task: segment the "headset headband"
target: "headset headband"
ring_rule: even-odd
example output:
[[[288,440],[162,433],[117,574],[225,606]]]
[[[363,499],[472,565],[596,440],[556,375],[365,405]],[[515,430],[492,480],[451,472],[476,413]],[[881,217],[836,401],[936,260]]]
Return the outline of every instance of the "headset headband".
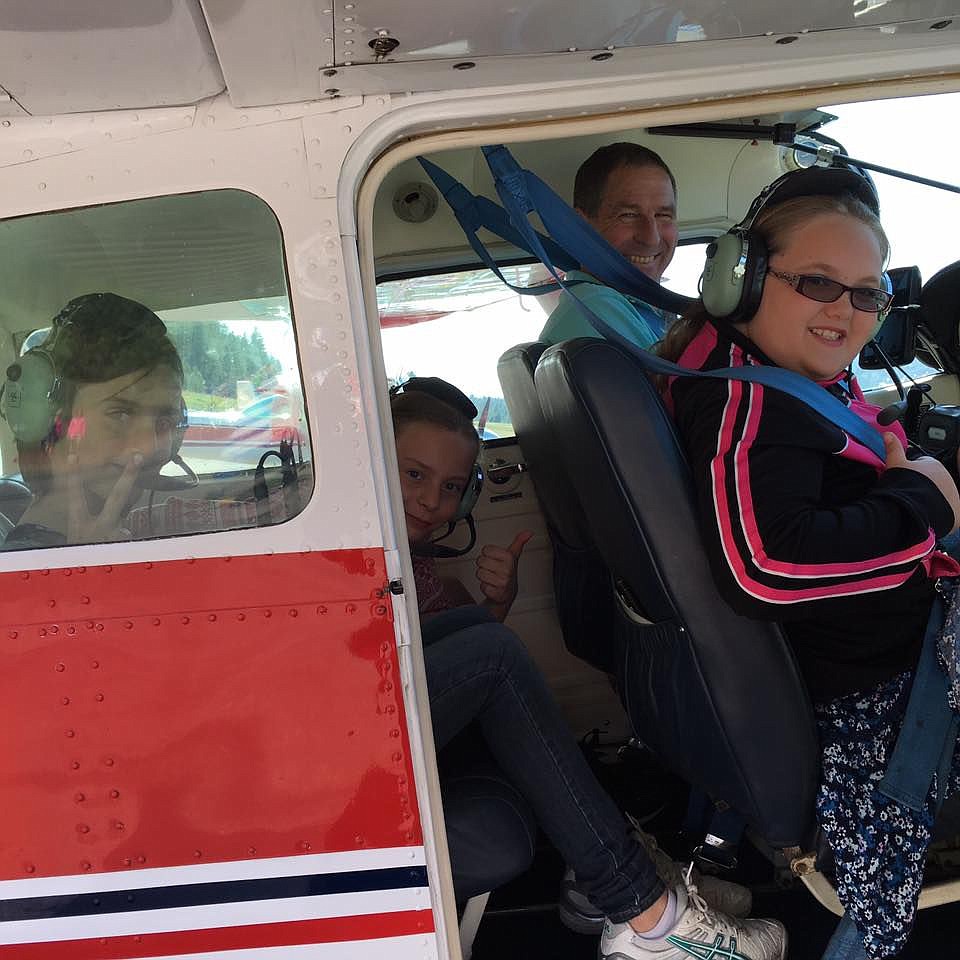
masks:
[[[406,381],[391,388],[390,393],[392,397],[400,393],[409,393],[418,392],[426,394],[449,406],[472,421],[478,414],[478,410],[471,400],[458,388],[452,384],[438,377],[412,377]]]
[[[848,167],[812,167],[806,169],[788,172],[765,187],[753,201],[745,217],[731,232],[750,232],[761,211],[797,197],[851,195],[863,202],[875,215],[879,216],[879,198],[873,183],[865,174]]]

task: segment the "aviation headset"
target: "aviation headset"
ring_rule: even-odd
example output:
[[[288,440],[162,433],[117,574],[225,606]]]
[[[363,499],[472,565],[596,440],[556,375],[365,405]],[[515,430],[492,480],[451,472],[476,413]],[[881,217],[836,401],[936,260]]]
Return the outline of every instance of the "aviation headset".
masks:
[[[391,404],[393,399],[402,393],[422,393],[432,397],[457,411],[471,421],[478,415],[477,408],[467,396],[454,385],[437,377],[413,377],[403,383],[390,388]],[[450,522],[450,530],[457,521],[468,518],[479,500],[484,478],[482,466],[478,460],[471,467],[470,478],[464,490],[458,507]]]
[[[103,336],[103,349],[115,350],[137,339],[146,338],[158,341],[166,336],[166,327],[156,315],[143,305],[111,293],[85,294],[72,300],[53,318],[51,332],[39,345],[31,348],[7,368],[4,382],[0,390],[0,413],[10,426],[16,440],[24,445],[37,445],[60,438],[62,412],[72,401],[72,393],[76,386],[62,371],[62,362],[58,362],[58,353],[70,356],[64,348],[71,339],[87,336]],[[171,437],[171,460],[177,460],[187,426],[187,409],[181,397],[181,414]],[[109,317],[116,323],[103,323],[105,317]],[[100,331],[95,325],[99,320],[103,326]]]
[[[768,268],[768,252],[765,242],[754,230],[754,224],[763,210],[795,197],[821,195],[854,195],[879,217],[879,198],[873,185],[866,175],[848,167],[812,167],[785,174],[766,187],[754,200],[743,220],[707,247],[706,260],[701,282],[701,294],[705,309],[714,319],[734,321],[750,319],[758,309]],[[881,278],[885,290],[892,293],[892,283],[885,271]],[[880,312],[872,336],[877,333],[886,316],[886,312]]]

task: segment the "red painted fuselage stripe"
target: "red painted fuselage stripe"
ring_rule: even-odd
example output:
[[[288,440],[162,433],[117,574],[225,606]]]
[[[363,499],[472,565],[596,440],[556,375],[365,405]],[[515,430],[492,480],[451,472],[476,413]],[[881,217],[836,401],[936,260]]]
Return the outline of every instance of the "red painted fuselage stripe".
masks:
[[[432,910],[411,911],[239,926],[217,929],[186,930],[153,934],[0,946],[1,960],[118,960],[243,949],[251,949],[377,939],[434,932]]]

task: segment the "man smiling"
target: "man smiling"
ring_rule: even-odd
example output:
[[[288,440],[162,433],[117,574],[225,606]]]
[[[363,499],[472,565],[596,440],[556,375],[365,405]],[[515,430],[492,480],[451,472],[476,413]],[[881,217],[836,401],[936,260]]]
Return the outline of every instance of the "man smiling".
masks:
[[[639,270],[658,283],[673,257],[678,239],[676,216],[677,196],[675,179],[662,158],[651,150],[636,143],[618,142],[598,149],[579,167],[574,184],[574,207],[610,244]],[[577,297],[624,336],[643,347],[648,347],[661,337],[663,323],[669,319],[647,304],[604,285],[587,273],[572,270],[566,278],[574,286]],[[541,340],[553,343],[580,336],[594,337],[598,335],[578,305],[569,296],[563,296],[541,333]]]

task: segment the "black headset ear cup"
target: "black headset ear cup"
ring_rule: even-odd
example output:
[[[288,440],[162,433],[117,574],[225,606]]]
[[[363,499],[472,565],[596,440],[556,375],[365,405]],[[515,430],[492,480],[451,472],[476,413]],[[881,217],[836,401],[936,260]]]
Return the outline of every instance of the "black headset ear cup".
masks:
[[[465,488],[456,512],[449,522],[454,523],[465,518],[471,514],[479,499],[484,479],[484,474],[482,466],[479,462],[475,462],[472,467],[470,480]]]
[[[878,311],[875,324],[870,336],[870,340],[874,340],[877,336],[882,328],[883,324],[893,308],[892,304],[882,311]],[[881,288],[891,295],[894,291],[892,278],[888,272],[884,271],[881,276]]]
[[[753,234],[747,234],[747,244],[748,248],[742,295],[738,312],[735,318],[749,319],[756,313],[760,306],[768,265],[768,253],[766,245],[763,239]]]

